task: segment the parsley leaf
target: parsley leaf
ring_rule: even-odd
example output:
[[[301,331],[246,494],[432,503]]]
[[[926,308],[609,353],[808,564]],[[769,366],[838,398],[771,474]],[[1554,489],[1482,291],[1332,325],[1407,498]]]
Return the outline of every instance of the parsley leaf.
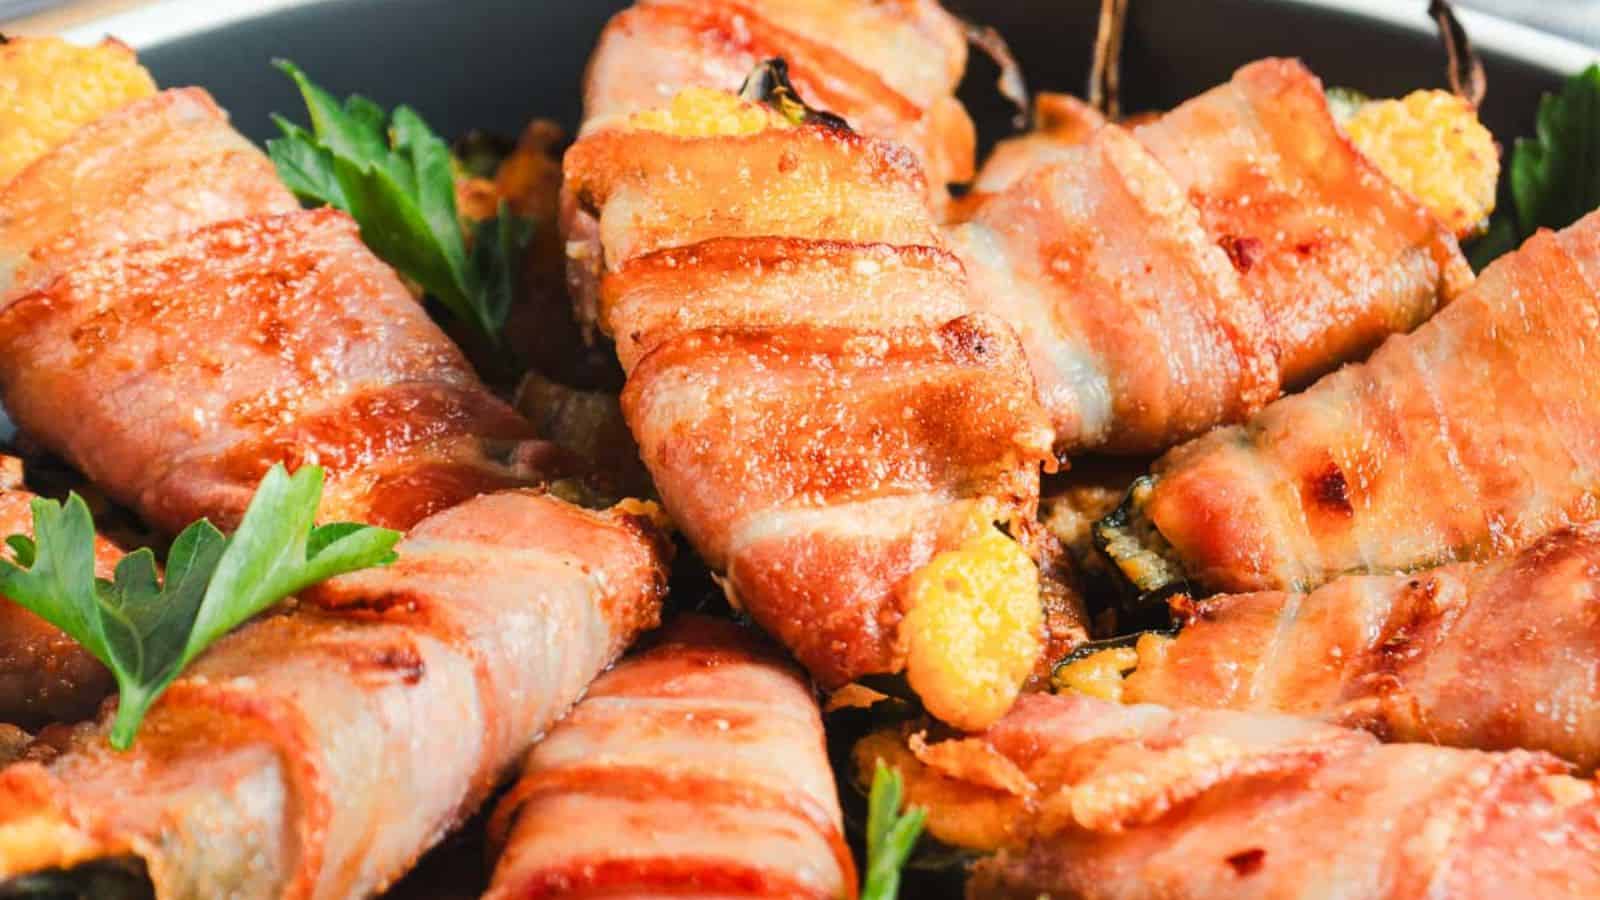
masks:
[[[296,82],[312,120],[310,131],[279,115],[272,116],[283,135],[266,143],[282,180],[303,202],[333,206],[349,213],[359,224],[364,241],[381,258],[418,284],[453,314],[497,345],[515,285],[515,265],[531,232],[531,221],[512,216],[502,205],[495,238],[487,241],[481,227],[469,253],[456,203],[454,164],[449,146],[434,133],[415,110],[401,105],[390,114],[370,100],[355,94],[341,103],[291,62],[277,59],[273,64]]]
[[[1493,217],[1489,233],[1473,247],[1472,262],[1479,269],[1495,258],[1517,247],[1540,228],[1563,229],[1600,205],[1600,63],[1569,78],[1560,93],[1543,95],[1538,108],[1535,137],[1516,140],[1507,169],[1511,210],[1503,209]]]
[[[481,302],[492,320],[501,324],[505,322],[516,293],[522,253],[532,237],[532,221],[513,215],[502,199],[496,218],[478,222],[473,245],[475,268],[481,275]]]
[[[900,813],[903,800],[903,782],[900,772],[878,760],[868,799],[867,846],[867,863],[860,900],[894,900],[898,894],[901,872],[921,833],[925,819],[925,811],[919,807]]]
[[[6,539],[16,562],[0,559],[0,593],[58,627],[108,667],[118,684],[119,704],[109,739],[115,748],[127,749],[148,709],[188,665],[217,639],[281,600],[329,577],[393,561],[398,531],[347,523],[312,526],[321,497],[323,471],[315,466],[302,467],[292,477],[278,464],[264,476],[235,533],[227,537],[203,518],[184,529],[171,546],[164,580],[159,576],[153,552],[144,547],[121,558],[110,580],[95,577],[95,531],[91,513],[82,498],[72,493],[65,504],[39,497],[32,502],[34,538],[14,534]]]

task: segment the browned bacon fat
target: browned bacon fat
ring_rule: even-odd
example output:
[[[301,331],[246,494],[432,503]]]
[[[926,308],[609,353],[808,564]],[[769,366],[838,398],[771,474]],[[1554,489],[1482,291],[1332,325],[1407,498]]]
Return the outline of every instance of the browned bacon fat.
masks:
[[[1597,518],[1595,491],[1600,464],[1600,387],[1589,374],[1600,364],[1596,287],[1600,282],[1600,216],[1592,215],[1560,233],[1542,232],[1483,272],[1474,287],[1413,334],[1392,338],[1366,362],[1333,373],[1302,394],[1274,402],[1245,426],[1221,429],[1171,452],[1154,468],[1154,483],[1136,489],[1126,509],[1102,526],[1107,545],[1139,583],[1142,570],[1160,570],[1219,591],[1309,590],[1341,573],[1407,570],[1459,560],[1482,560],[1516,550],[1560,526]]]
[[[585,118],[590,121],[658,107],[683,87],[734,88],[762,59],[784,57],[798,92],[821,107],[842,116],[860,131],[908,147],[926,172],[929,195],[942,204],[946,183],[967,181],[973,173],[976,133],[964,108],[952,95],[966,64],[966,41],[961,24],[932,0],[899,0],[892,3],[834,0],[642,0],[610,20],[593,55],[585,87]]]
[[[511,492],[482,496],[423,521],[400,544],[397,564],[328,582],[298,608],[248,625],[210,649],[150,712],[131,751],[112,751],[101,723],[50,736],[29,757],[55,756],[0,769],[0,881],[42,871],[124,859],[141,863],[158,898],[340,898],[375,895],[407,869],[420,853],[472,812],[542,730],[552,724],[638,632],[654,624],[666,577],[648,524],[621,511],[589,512],[537,493]]]
[[[866,673],[899,671],[906,659],[908,636],[897,627],[906,612],[906,579],[936,555],[970,536],[973,523],[1010,522],[1026,529],[1037,501],[1037,466],[1049,443],[1014,335],[998,320],[963,312],[965,283],[959,264],[939,246],[914,159],[901,148],[823,124],[793,125],[766,106],[712,91],[690,90],[665,107],[592,129],[566,156],[566,188],[594,220],[596,241],[586,249],[602,261],[598,314],[629,371],[623,410],[670,513],[755,619],[780,638],[821,681],[834,686]]]
[[[31,736],[20,728],[11,724],[0,723],[0,769],[23,757],[32,742]]]
[[[491,825],[492,838],[504,844],[487,897],[497,900],[627,896],[816,898],[822,900],[855,896],[855,871],[843,837],[836,792],[823,745],[822,725],[811,689],[801,674],[733,623],[691,616],[674,624],[648,649],[597,680],[583,701],[532,751],[522,780],[501,802]]]
[[[1043,133],[1009,146],[979,183],[990,189],[951,236],[976,284],[973,301],[1013,322],[1023,337],[1043,403],[1052,415],[1058,452],[1159,450],[1222,423],[1242,421],[1282,392],[1369,351],[1386,336],[1416,327],[1472,279],[1453,237],[1423,204],[1394,185],[1350,142],[1331,116],[1320,82],[1297,61],[1266,60],[1245,66],[1227,83],[1136,129],[1098,123],[1080,106],[1055,100]]]
[[[1072,897],[1087,900],[1276,898],[1312,894],[1376,900],[1591,896],[1600,890],[1600,803],[1591,782],[1571,778],[1554,757],[1522,751],[1490,753],[1415,744],[1382,744],[1366,733],[1289,717],[1109,704],[1084,697],[1031,695],[973,744],[1003,755],[1021,771],[1036,803],[1029,815],[1026,846],[979,863],[967,890],[970,898]]]
[[[1519,748],[1549,751],[1591,771],[1600,761],[1600,703],[1592,687],[1600,661],[1600,527],[1591,525],[1549,536],[1518,555],[1488,564],[1460,564],[1411,575],[1344,577],[1307,594],[1276,592],[1213,597],[1192,606],[1187,624],[1174,640],[1142,640],[1138,667],[1125,683],[1125,700],[1281,712],[1324,718],[1370,729],[1386,739],[1432,742],[1491,750]]]

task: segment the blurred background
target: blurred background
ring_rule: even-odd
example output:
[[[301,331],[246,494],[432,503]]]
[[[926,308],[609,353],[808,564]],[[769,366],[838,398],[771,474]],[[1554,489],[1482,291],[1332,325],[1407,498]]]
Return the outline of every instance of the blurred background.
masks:
[[[1462,6],[1500,16],[1600,48],[1600,0],[1458,0]],[[83,24],[97,17],[144,7],[171,5],[171,0],[0,0],[0,26],[14,28],[20,31],[55,31]],[[240,7],[279,7],[303,0],[215,0],[214,6],[236,10]],[[1318,5],[1339,6],[1338,0],[1317,0]],[[1399,6],[1411,0],[1383,0],[1386,5]],[[1374,4],[1358,0],[1347,5],[1368,8]],[[554,3],[582,3],[586,0],[545,0]],[[1264,3],[1295,2],[1291,0],[1259,0]],[[193,3],[179,0],[179,4],[194,7]],[[1423,5],[1423,0],[1415,0],[1418,6]]]
[[[1600,46],[1600,0],[1463,0],[1462,5],[1508,18],[1594,46]]]

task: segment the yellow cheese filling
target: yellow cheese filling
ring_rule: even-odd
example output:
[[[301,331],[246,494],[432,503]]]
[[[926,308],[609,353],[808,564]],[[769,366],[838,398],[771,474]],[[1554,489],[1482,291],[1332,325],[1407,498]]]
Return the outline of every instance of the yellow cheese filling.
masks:
[[[1460,238],[1479,232],[1495,206],[1500,157],[1492,135],[1479,121],[1475,109],[1466,100],[1443,90],[1418,90],[1401,99],[1367,101],[1355,107],[1343,124],[1351,140],[1390,180],[1416,198]]]
[[[722,91],[698,87],[690,87],[677,92],[666,106],[637,112],[628,117],[627,128],[657,132],[685,138],[703,138],[754,134],[770,128],[794,128],[790,121],[766,105]]]
[[[907,641],[907,680],[932,715],[958,728],[974,732],[988,726],[1010,709],[1041,652],[1043,620],[1037,565],[1019,544],[986,521],[978,532],[954,549],[940,553],[909,578],[906,616],[902,625]]]
[[[136,100],[153,94],[157,86],[129,47],[111,40],[89,47],[76,46],[56,37],[15,38],[0,46],[0,185],[5,183],[57,145],[78,128]]]

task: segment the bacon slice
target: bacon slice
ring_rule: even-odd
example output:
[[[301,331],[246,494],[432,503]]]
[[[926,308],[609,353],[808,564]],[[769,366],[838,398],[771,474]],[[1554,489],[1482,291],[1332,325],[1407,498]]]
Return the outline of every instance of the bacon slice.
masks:
[[[631,371],[647,351],[683,334],[736,321],[746,327],[781,327],[797,318],[797,310],[808,310],[807,318],[830,325],[868,331],[887,329],[919,321],[938,326],[969,312],[962,300],[966,282],[961,264],[949,253],[931,246],[760,237],[745,239],[712,238],[683,248],[667,249],[630,260],[601,282],[601,325],[615,337],[617,355],[624,369]]]
[[[170,237],[210,223],[252,215],[295,211],[300,205],[277,178],[271,162],[228,124],[226,114],[199,87],[170,90],[131,104],[75,131],[67,141],[35,162],[0,190],[0,297],[37,288],[51,276],[114,244]]]
[[[622,398],[668,508],[712,566],[726,570],[749,611],[827,683],[842,683],[863,672],[894,666],[902,641],[894,628],[898,586],[993,498],[1013,498],[1016,510],[1028,505],[1028,472],[994,466],[995,448],[1014,444],[1021,393],[1010,376],[1022,359],[1004,351],[1006,334],[982,323],[960,318],[941,331],[870,335],[830,330],[702,331],[658,349],[635,372]],[[907,396],[918,399],[908,415]]]
[[[150,522],[171,531],[204,514],[226,527],[240,514],[257,479],[274,463],[318,462],[330,472],[324,515],[404,527],[479,492],[526,483],[537,464],[554,466],[553,447],[535,443],[531,427],[481,385],[467,363],[393,273],[365,248],[348,218],[334,211],[301,212],[265,157],[228,126],[224,113],[199,89],[181,89],[136,102],[80,130],[0,190],[0,273],[15,272],[16,286],[0,303],[0,388],[13,421]]]
[[[1123,129],[1106,125],[1079,146],[1060,150],[1068,158],[1039,170],[983,204],[971,220],[949,235],[973,280],[972,301],[1015,324],[1024,342],[1042,405],[1051,413],[1058,454],[1094,449],[1129,452],[1156,450],[1225,422],[1242,420],[1276,396],[1281,385],[1266,313],[1241,287],[1239,276],[1202,227],[1199,215],[1160,164]]]
[[[425,849],[470,814],[540,732],[552,724],[639,631],[654,625],[666,580],[655,535],[646,521],[619,511],[589,512],[537,493],[511,492],[479,497],[419,523],[400,546],[397,564],[336,579],[315,590],[315,601],[248,626],[221,641],[175,684],[150,713],[131,751],[113,752],[104,738],[109,719],[53,737],[60,754],[47,763],[23,761],[0,771],[0,881],[33,872],[126,857],[142,860],[157,897],[330,898],[374,895],[405,871]]]
[[[823,745],[822,724],[810,687],[800,674],[739,627],[724,621],[689,616],[673,624],[651,647],[596,681],[583,701],[531,752],[524,777],[500,804],[491,823],[491,836],[504,845],[487,897],[497,900],[516,898],[669,895],[830,898],[855,896],[855,870],[843,837],[836,790]]]
[[[1067,94],[1040,92],[1033,100],[1033,125],[1029,132],[1001,140],[984,160],[974,180],[969,198],[976,201],[967,208],[976,209],[991,196],[1003,192],[1034,171],[1054,164],[1073,161],[1079,157],[1071,149],[1085,142],[1107,122],[1103,114],[1087,103]]]
[[[1592,783],[1568,777],[1557,759],[1530,752],[1489,753],[1423,745],[1381,744],[1365,733],[1286,717],[1110,704],[1082,697],[1030,695],[979,740],[1019,764],[1034,783],[1039,805],[1028,847],[978,863],[968,897],[1227,898],[1300,896],[1308,889],[1348,898],[1590,896],[1600,889],[1600,807]]]
[[[859,131],[909,147],[929,176],[928,197],[942,205],[946,183],[966,181],[972,176],[976,141],[974,126],[953,93],[966,65],[966,42],[961,25],[933,0],[881,3],[852,0],[642,0],[610,20],[592,56],[584,91],[586,121],[604,120],[660,105],[677,91],[689,85],[724,90],[735,89],[756,64],[770,57],[785,58],[798,91],[821,107],[846,118]]]
[[[1356,149],[1333,120],[1320,81],[1295,59],[1265,59],[1240,68],[1229,83],[1209,91],[1136,130],[1137,137],[1161,161],[1198,208],[1207,231],[1233,258],[1245,290],[1268,314],[1284,384],[1295,387],[1368,352],[1391,333],[1410,331],[1471,282],[1471,273],[1451,234],[1421,203],[1396,187]]]
[[[1297,61],[1266,60],[1243,67],[1229,81],[1147,124],[1129,128],[1107,123],[1070,98],[1051,98],[1038,133],[1009,143],[987,167],[952,239],[975,283],[974,303],[1011,321],[1023,337],[1042,401],[1053,417],[1058,454],[1095,450],[1138,453],[1164,449],[1216,426],[1243,421],[1281,393],[1368,352],[1388,334],[1412,330],[1472,280],[1453,237],[1420,202],[1391,183],[1351,143],[1332,118],[1319,81]]]
[[[906,576],[960,540],[961,527],[975,518],[1031,523],[1037,498],[1037,466],[1049,441],[1013,334],[991,317],[959,315],[966,287],[959,265],[939,246],[914,163],[902,149],[833,128],[773,126],[753,133],[695,138],[618,127],[594,131],[567,153],[567,189],[594,218],[603,268],[600,321],[614,334],[629,374],[623,409],[669,511],[713,567],[727,570],[732,588],[756,621],[778,636],[821,681],[834,687],[867,672],[895,672],[905,664],[905,636],[898,632]]]
[[[255,484],[273,463],[319,463],[330,473],[323,515],[402,527],[478,493],[526,482],[518,453],[539,452],[531,427],[482,386],[467,363],[390,270],[366,249],[347,215],[320,210],[231,220],[160,241],[116,247],[78,265],[0,310],[0,387],[13,420],[152,523],[171,531],[204,514],[228,524],[241,514]]]
[[[57,721],[77,721],[92,716],[102,699],[114,688],[110,673],[85,649],[54,626],[6,598],[0,596],[0,722],[35,728]],[[0,490],[0,539],[16,534],[32,535],[31,493],[8,486]],[[96,538],[96,576],[110,579],[122,554],[110,541]]]
[[[1196,604],[1187,625],[1174,640],[1140,644],[1139,666],[1126,682],[1126,700],[1281,712],[1326,718],[1373,731],[1388,740],[1433,742],[1489,750],[1520,748],[1548,751],[1590,771],[1600,762],[1600,703],[1594,696],[1593,677],[1600,664],[1600,623],[1592,613],[1600,603],[1600,526],[1590,525],[1544,538],[1517,556],[1490,563],[1449,566],[1412,576],[1354,576],[1335,580],[1309,594],[1275,592],[1214,597]]]
[[[1482,560],[1514,551],[1560,526],[1597,519],[1595,492],[1600,470],[1600,388],[1586,374],[1600,363],[1596,286],[1600,277],[1600,216],[1591,215],[1560,233],[1541,233],[1484,271],[1474,287],[1415,333],[1390,339],[1370,360],[1327,376],[1303,394],[1276,401],[1244,427],[1221,429],[1173,451],[1155,466],[1155,481],[1133,512],[1151,522],[1190,578],[1207,588],[1236,592],[1313,588],[1342,573],[1407,570],[1459,560]]]

